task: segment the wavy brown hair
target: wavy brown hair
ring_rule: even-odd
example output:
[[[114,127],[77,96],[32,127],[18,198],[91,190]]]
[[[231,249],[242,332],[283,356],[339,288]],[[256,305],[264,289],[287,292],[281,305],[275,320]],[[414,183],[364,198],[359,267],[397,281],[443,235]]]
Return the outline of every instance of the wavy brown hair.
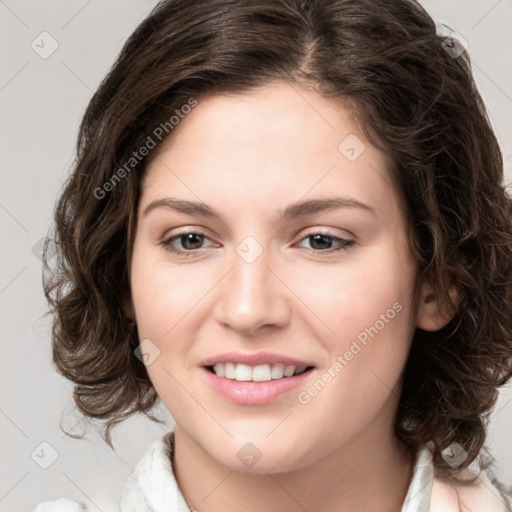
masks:
[[[350,108],[371,142],[391,157],[392,171],[409,223],[411,248],[419,266],[417,293],[425,279],[431,283],[443,307],[452,307],[447,291],[448,285],[457,287],[461,301],[450,323],[436,333],[416,329],[403,378],[403,388],[396,420],[396,435],[412,450],[430,442],[437,469],[448,476],[454,472],[442,456],[442,450],[456,440],[469,454],[462,467],[466,467],[477,455],[485,442],[487,420],[497,399],[498,389],[512,374],[512,202],[504,190],[502,155],[472,76],[470,58],[458,42],[439,34],[431,17],[414,0],[194,0],[162,0],[132,34],[87,107],[78,133],[76,162],[55,210],[56,259],[47,252],[44,285],[53,318],[52,359],[58,372],[74,383],[74,401],[85,418],[104,420],[103,438],[111,446],[111,428],[134,413],[141,413],[159,422],[150,412],[159,399],[144,366],[134,354],[139,342],[136,327],[124,315],[130,299],[129,267],[141,182],[148,160],[147,155],[131,167],[124,166],[165,121],[193,99],[221,92],[242,93],[279,79],[307,87]]]

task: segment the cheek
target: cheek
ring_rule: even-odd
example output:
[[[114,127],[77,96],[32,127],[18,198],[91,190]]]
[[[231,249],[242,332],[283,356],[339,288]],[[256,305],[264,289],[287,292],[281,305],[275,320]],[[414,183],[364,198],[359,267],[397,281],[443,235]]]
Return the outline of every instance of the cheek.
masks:
[[[328,353],[328,359],[318,378],[329,382],[324,388],[320,382],[317,387],[323,396],[313,399],[319,404],[325,401],[335,404],[334,409],[338,408],[340,413],[361,403],[367,403],[369,412],[373,403],[376,408],[385,401],[398,381],[405,365],[411,340],[415,328],[412,316],[412,293],[414,289],[415,268],[411,260],[400,259],[384,246],[381,251],[372,251],[367,260],[361,260],[357,266],[331,268],[326,275],[318,274],[301,288],[300,295],[322,321],[315,321],[317,337],[321,340]]]
[[[155,339],[155,342],[166,347],[176,347],[179,351],[179,346],[167,342],[173,337],[175,341],[180,339],[180,334],[184,334],[184,327],[188,320],[187,316],[193,314],[208,288],[208,283],[203,275],[171,264],[165,261],[165,252],[162,248],[162,255],[153,248],[146,250],[142,248],[134,251],[132,262],[131,287],[136,319],[141,339],[146,338]]]
[[[185,411],[194,418],[194,412],[190,407],[189,398],[183,387],[186,382],[186,353],[193,340],[187,327],[187,322],[201,296],[204,292],[200,283],[196,282],[190,272],[180,272],[176,267],[164,262],[154,249],[136,246],[132,258],[131,281],[132,297],[140,343],[144,350],[144,343],[152,356],[150,364],[146,364],[146,371],[160,399],[168,411],[172,411],[175,420],[181,421],[180,411]]]
[[[409,262],[400,262],[383,246],[381,251],[368,250],[368,257],[360,259],[357,264],[319,268],[316,272],[304,273],[297,291],[303,301],[316,315],[315,325],[319,325],[322,330],[324,341],[337,351],[343,349],[346,343],[358,337],[363,342],[373,334],[380,337],[391,337],[398,341],[409,338],[411,324],[411,300],[414,287],[414,266]]]

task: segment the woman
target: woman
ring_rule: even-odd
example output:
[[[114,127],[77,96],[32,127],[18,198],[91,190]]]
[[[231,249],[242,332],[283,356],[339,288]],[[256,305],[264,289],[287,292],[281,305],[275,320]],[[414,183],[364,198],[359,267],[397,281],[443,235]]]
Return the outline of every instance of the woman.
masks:
[[[512,510],[512,500],[491,473],[484,445],[486,420],[501,387],[511,376],[512,338],[512,203],[504,191],[501,153],[472,78],[468,55],[455,39],[437,34],[434,22],[418,4],[409,0],[376,0],[180,1],[161,1],[130,37],[116,62],[88,106],[80,130],[76,165],[57,206],[55,238],[59,252],[58,264],[46,274],[45,289],[54,314],[53,357],[58,370],[75,384],[74,401],[86,416],[106,420],[105,439],[111,445],[111,427],[136,412],[147,414],[160,399],[176,421],[175,429],[156,442],[125,482],[119,502],[120,511],[212,510],[377,510],[381,511]]]

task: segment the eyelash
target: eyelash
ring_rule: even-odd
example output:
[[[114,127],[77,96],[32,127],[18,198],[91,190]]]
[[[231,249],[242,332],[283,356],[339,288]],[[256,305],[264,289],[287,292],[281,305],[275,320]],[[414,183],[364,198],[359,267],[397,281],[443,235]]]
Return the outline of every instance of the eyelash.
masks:
[[[325,253],[329,254],[347,251],[355,244],[355,240],[347,240],[336,236],[327,232],[313,232],[301,238],[299,242],[318,235],[334,240],[340,244],[337,248],[324,250],[309,249],[316,254],[321,254]],[[163,241],[161,245],[169,252],[185,257],[195,256],[200,249],[196,249],[183,251],[175,249],[172,245],[173,241],[180,239],[180,238],[190,234],[198,235],[208,239],[207,235],[200,231],[183,231]]]

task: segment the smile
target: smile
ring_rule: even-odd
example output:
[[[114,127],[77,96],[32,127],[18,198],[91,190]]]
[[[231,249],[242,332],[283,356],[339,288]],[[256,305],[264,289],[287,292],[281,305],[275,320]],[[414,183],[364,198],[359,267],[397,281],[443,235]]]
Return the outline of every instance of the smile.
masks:
[[[199,364],[208,387],[218,396],[234,404],[245,406],[260,406],[275,403],[282,399],[289,398],[290,393],[294,390],[305,385],[317,368],[312,360],[301,360],[286,355],[269,352],[248,352],[239,351],[215,355],[204,360]]]
[[[311,367],[303,366],[286,365],[279,363],[268,363],[251,366],[247,364],[239,363],[227,362],[225,363],[217,363],[207,368],[218,377],[245,382],[262,382],[292,377],[303,373]]]

